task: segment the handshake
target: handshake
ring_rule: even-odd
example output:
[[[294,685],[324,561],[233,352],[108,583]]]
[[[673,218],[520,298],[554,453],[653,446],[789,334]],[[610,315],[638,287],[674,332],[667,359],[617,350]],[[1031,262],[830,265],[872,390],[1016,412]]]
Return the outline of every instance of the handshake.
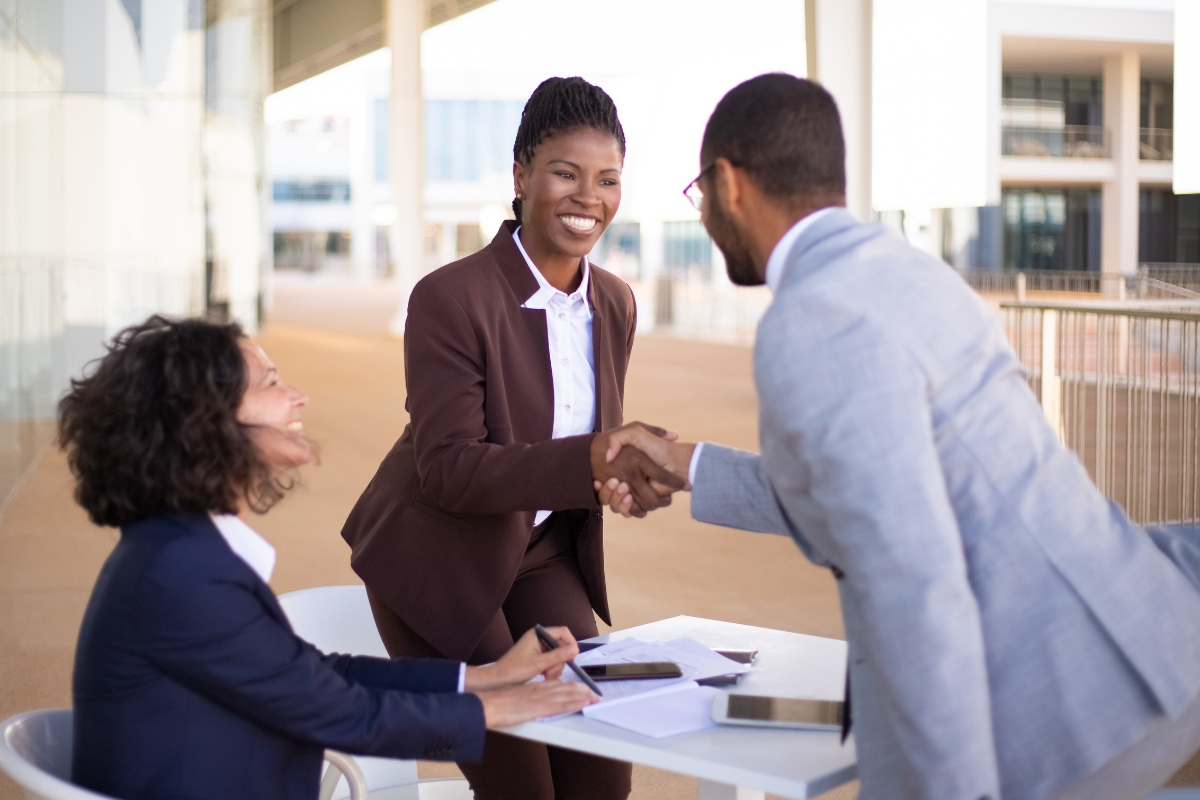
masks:
[[[643,517],[650,511],[670,504],[674,491],[691,489],[688,479],[689,467],[696,444],[677,442],[678,434],[637,421],[618,428],[598,434],[592,440],[591,457],[594,486],[600,503],[625,516]]]

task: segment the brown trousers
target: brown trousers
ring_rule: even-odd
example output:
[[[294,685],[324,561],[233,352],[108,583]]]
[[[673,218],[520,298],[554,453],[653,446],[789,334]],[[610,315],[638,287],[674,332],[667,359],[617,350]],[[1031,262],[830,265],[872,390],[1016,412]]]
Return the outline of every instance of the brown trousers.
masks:
[[[549,626],[566,626],[578,640],[597,635],[596,623],[577,561],[566,514],[555,514],[534,530],[513,587],[467,662],[474,665],[490,663],[502,656],[521,635],[537,623]],[[458,763],[478,800],[626,800],[631,790],[631,764],[516,738],[490,730],[486,735],[483,763]],[[382,602],[368,587],[368,597],[383,643],[392,657],[443,657]]]

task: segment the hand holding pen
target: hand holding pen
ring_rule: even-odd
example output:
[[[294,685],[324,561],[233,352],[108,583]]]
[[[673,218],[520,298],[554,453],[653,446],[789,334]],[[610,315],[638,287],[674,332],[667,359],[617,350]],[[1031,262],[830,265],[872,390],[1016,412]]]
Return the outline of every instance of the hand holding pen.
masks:
[[[595,695],[602,696],[602,692],[596,684],[574,661],[574,654],[566,664]],[[560,647],[560,643],[541,625],[537,624],[534,628],[536,635],[547,652],[553,651]],[[579,649],[576,644],[576,651]]]
[[[476,694],[482,703],[487,727],[494,728],[510,726],[531,720],[575,711],[599,700],[598,693],[594,693],[585,685],[557,680],[561,675],[564,667],[578,652],[578,647],[568,629],[558,627],[547,630],[538,626],[542,631],[529,630],[504,656],[492,664],[466,667],[464,690]],[[543,682],[527,683],[540,673],[547,679]],[[546,637],[553,643],[548,647]]]

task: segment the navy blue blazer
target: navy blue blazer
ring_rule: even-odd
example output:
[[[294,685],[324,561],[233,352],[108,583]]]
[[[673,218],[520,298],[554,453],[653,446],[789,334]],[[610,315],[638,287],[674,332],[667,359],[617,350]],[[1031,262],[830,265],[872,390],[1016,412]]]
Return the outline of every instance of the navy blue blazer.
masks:
[[[80,631],[74,671],[74,782],[85,788],[125,800],[144,798],[316,800],[324,748],[365,755],[463,761],[481,761],[485,728],[482,705],[475,695],[457,693],[459,663],[437,659],[388,660],[368,657],[323,654],[295,635],[270,588],[230,549],[208,516],[176,514],[154,517],[126,527],[97,580]]]

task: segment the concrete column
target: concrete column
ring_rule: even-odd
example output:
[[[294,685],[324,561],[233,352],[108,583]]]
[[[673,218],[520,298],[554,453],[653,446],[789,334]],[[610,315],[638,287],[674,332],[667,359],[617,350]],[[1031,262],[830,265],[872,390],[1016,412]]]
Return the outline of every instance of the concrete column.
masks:
[[[1130,274],[1136,272],[1138,249],[1138,190],[1140,95],[1140,64],[1138,53],[1129,52],[1105,57],[1103,68],[1103,110],[1111,157],[1115,168],[1114,180],[1102,184],[1102,208],[1101,265],[1103,273]],[[1105,293],[1116,295],[1118,281],[1105,281]]]
[[[847,207],[861,221],[873,221],[871,190],[871,113],[872,27],[871,0],[806,0],[807,77],[820,83],[835,97],[842,120],[846,149]]]
[[[425,272],[423,229],[423,189],[424,185],[423,118],[420,41],[425,24],[426,7],[423,0],[387,0],[387,41],[391,51],[391,90],[389,106],[389,150],[390,168],[397,218],[392,228],[391,245],[396,280],[401,290],[401,303],[390,324],[391,333],[402,336],[407,312],[408,297],[414,285]]]

